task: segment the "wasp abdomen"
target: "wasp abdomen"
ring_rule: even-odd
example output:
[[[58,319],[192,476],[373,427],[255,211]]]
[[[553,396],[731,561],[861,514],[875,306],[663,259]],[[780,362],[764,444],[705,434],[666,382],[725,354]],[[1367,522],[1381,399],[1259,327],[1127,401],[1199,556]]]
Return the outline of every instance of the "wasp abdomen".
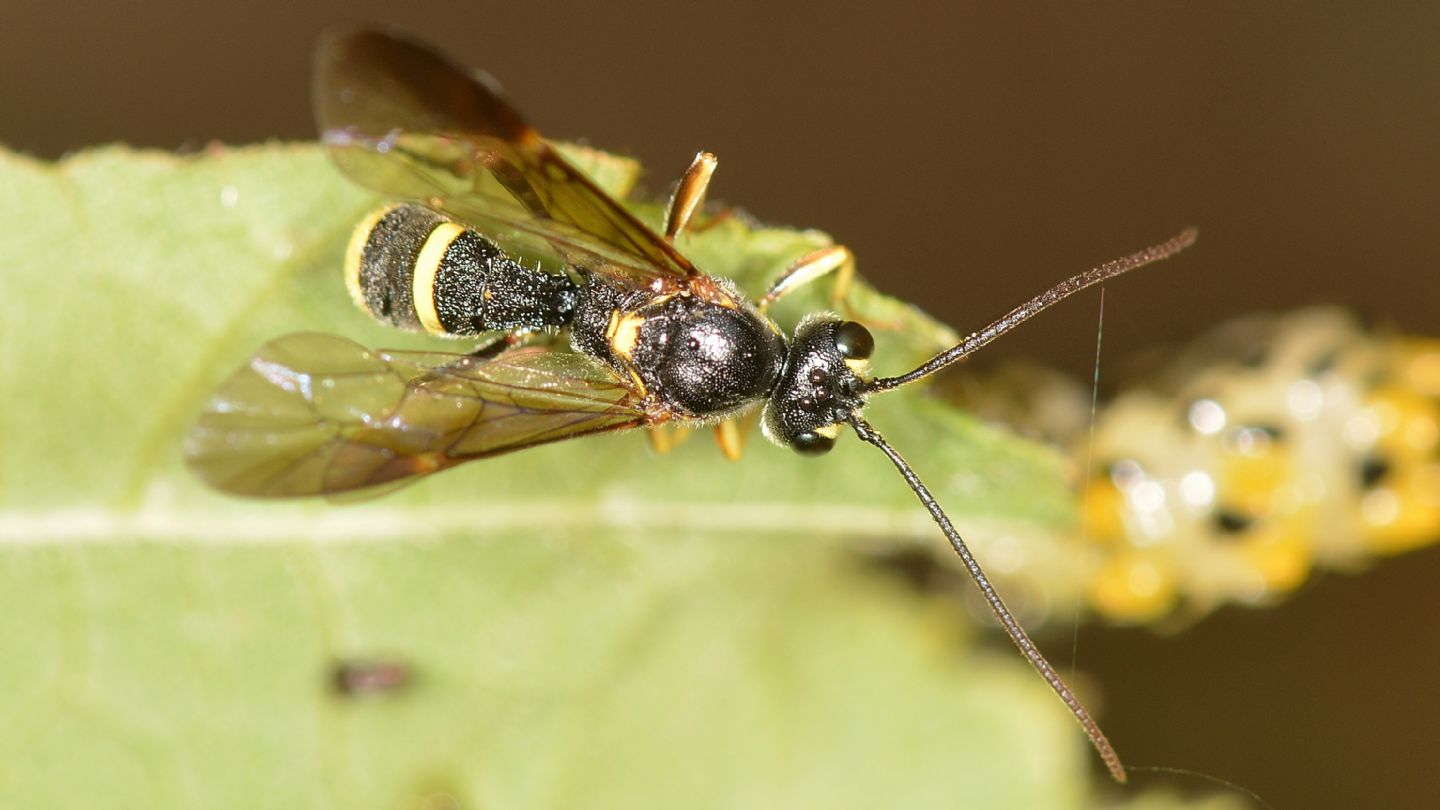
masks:
[[[347,287],[358,306],[384,324],[433,334],[463,336],[498,330],[513,331],[566,325],[573,316],[579,292],[577,285],[565,276],[522,267],[488,239],[424,206],[406,204],[379,210],[363,221],[352,236],[345,267]]]

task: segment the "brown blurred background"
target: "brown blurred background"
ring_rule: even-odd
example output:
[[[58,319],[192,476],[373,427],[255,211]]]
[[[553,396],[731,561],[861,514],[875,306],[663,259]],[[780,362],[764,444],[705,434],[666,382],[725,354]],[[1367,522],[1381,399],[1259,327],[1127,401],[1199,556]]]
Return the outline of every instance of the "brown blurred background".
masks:
[[[79,4],[7,0],[0,25],[0,143],[46,157],[113,140],[165,149],[311,135],[306,73],[312,41],[327,25],[368,20],[396,22],[498,76],[543,132],[633,154],[651,166],[650,188],[662,189],[700,147],[723,159],[711,197],[738,204],[767,221],[824,228],[856,250],[870,279],[962,329],[973,328],[1069,273],[1199,224],[1201,245],[1181,259],[1111,285],[1106,294],[1106,357],[1181,340],[1234,315],[1333,301],[1412,332],[1440,335],[1440,230],[1432,223],[1440,209],[1440,4],[1409,4],[1101,3],[842,4],[777,8],[777,4],[604,3],[578,10],[559,3],[246,2],[222,8],[173,0]],[[1390,562],[1361,577],[1324,577],[1280,610],[1223,612],[1177,638],[1092,627],[1080,633],[1077,660],[1106,687],[1105,727],[1131,764],[1181,767],[1245,785],[1278,807],[1421,807],[1440,803],[1440,628],[1440,553],[1433,549]],[[1092,370],[1097,301],[1093,296],[1047,314],[991,351],[1032,356],[1084,375]],[[1170,776],[1173,783],[1204,791],[1205,780]]]

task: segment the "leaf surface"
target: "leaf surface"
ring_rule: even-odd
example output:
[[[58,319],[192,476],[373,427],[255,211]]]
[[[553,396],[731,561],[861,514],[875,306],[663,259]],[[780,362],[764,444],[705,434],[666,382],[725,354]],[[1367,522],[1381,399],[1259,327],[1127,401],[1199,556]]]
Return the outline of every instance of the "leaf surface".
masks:
[[[953,605],[916,596],[867,565],[855,549],[943,541],[883,458],[848,440],[821,462],[753,441],[739,465],[727,464],[702,436],[658,458],[639,434],[589,438],[468,465],[368,503],[262,502],[227,498],[204,489],[180,464],[179,444],[212,387],[266,340],[296,330],[338,333],[372,347],[455,347],[378,327],[350,306],[338,269],[350,226],[381,201],[344,183],[312,145],[270,145],[181,157],[108,147],[50,165],[0,153],[0,558],[0,804],[7,807],[412,808],[551,807],[1072,807],[1084,804],[1090,753],[1063,709],[1010,650],[977,650]],[[872,420],[909,454],[983,554],[994,542],[1044,560],[1047,539],[1072,518],[1060,458],[980,425],[914,391],[877,401]],[[754,227],[723,216],[681,246],[700,266],[755,291],[792,259],[828,242],[825,234]],[[862,285],[854,306],[881,324],[879,371],[898,369],[953,339],[951,331]],[[339,663],[391,662],[412,675],[393,694],[340,696],[328,684]],[[635,164],[591,153],[585,164],[618,194],[634,183]],[[824,301],[819,288],[778,311],[788,321]]]

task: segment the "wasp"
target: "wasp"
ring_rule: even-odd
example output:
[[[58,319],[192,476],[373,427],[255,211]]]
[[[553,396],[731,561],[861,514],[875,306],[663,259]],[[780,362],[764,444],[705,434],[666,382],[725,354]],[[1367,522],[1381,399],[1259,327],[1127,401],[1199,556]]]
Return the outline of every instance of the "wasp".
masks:
[[[936,500],[904,458],[862,416],[868,397],[931,375],[959,361],[1054,303],[1103,280],[1175,254],[1194,242],[1194,230],[1065,280],[906,374],[877,378],[867,374],[875,340],[863,324],[824,313],[808,316],[788,335],[765,313],[768,306],[802,285],[830,275],[841,285],[852,273],[853,257],[844,247],[824,248],[794,261],[756,302],[747,300],[730,281],[702,273],[674,245],[701,206],[717,160],[702,151],[678,183],[659,233],[648,227],[570,163],[526,122],[487,75],[466,69],[401,33],[364,29],[330,34],[317,51],[314,92],[321,137],[335,165],[354,182],[401,201],[368,217],[356,230],[345,261],[346,288],[362,310],[392,326],[454,337],[500,336],[470,353],[373,351],[337,336],[299,333],[266,345],[211,398],[186,442],[187,463],[208,483],[224,491],[263,498],[333,494],[413,480],[468,461],[595,433],[677,424],[724,425],[758,406],[763,433],[775,444],[812,456],[830,450],[844,425],[887,456],[953,547],[1012,641],[1072,712],[1116,779],[1124,782],[1126,770],[1097,724],[1016,621]],[[539,254],[559,260],[562,273],[523,264],[516,257]],[[531,341],[546,334],[567,340]]]

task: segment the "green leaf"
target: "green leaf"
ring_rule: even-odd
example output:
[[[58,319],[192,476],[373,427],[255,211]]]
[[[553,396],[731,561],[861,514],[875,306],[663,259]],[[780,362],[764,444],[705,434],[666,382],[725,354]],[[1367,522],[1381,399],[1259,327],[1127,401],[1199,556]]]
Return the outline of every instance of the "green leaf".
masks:
[[[373,346],[435,345],[373,324],[350,305],[337,270],[349,227],[381,201],[345,183],[310,145],[270,145],[184,157],[103,148],[51,165],[0,153],[0,516],[0,805],[8,807],[955,807],[1066,807],[1084,804],[1091,753],[1064,710],[1011,650],[976,651],[952,605],[926,602],[862,563],[855,546],[944,542],[883,458],[851,440],[818,463],[755,441],[737,466],[699,439],[657,458],[638,434],[593,438],[472,464],[371,502],[352,505],[248,502],[205,491],[180,464],[178,445],[212,387],[268,338],[302,329],[336,332]],[[873,419],[918,466],[983,553],[988,542],[1020,543],[1022,560],[1041,560],[1072,509],[1057,456],[993,431],[912,391],[880,399]],[[828,237],[720,219],[682,245],[702,266],[752,289]],[[861,314],[896,328],[881,335],[880,370],[897,368],[954,338],[943,326],[862,286],[854,299]],[[414,672],[411,684],[381,697],[336,696],[326,685],[338,661],[390,659]],[[636,166],[595,153],[584,158],[618,193],[633,184]],[[788,319],[820,302],[820,290],[779,310]]]

